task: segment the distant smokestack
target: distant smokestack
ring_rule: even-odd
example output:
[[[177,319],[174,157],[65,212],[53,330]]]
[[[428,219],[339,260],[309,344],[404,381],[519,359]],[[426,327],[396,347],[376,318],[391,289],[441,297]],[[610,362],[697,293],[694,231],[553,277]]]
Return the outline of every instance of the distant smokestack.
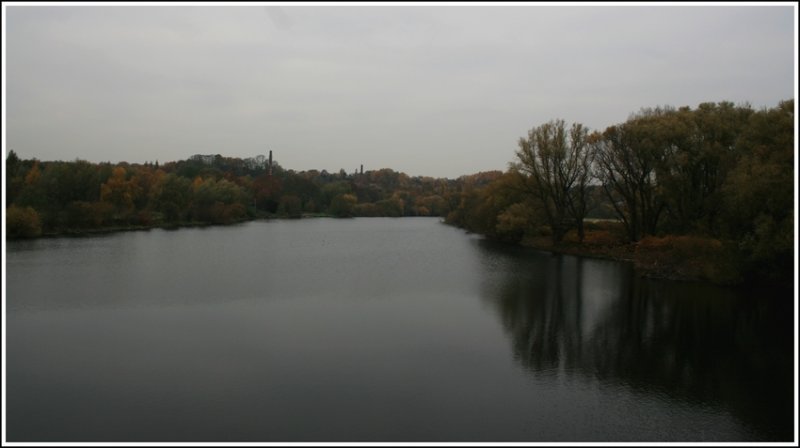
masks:
[[[360,167],[360,174],[363,175],[363,164],[361,164]]]
[[[272,160],[272,150],[269,151],[268,170],[268,175],[271,176],[272,176],[272,165],[273,167]]]

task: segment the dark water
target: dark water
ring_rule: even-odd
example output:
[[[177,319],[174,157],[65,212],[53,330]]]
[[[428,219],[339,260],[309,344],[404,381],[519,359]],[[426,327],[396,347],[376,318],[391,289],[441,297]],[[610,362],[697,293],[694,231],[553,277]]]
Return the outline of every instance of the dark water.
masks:
[[[793,291],[748,291],[636,279],[626,263],[554,255],[490,243],[430,219],[375,219],[252,222],[230,227],[123,233],[99,237],[50,239],[7,244],[7,437],[9,441],[276,441],[455,441],[793,441],[794,370]]]

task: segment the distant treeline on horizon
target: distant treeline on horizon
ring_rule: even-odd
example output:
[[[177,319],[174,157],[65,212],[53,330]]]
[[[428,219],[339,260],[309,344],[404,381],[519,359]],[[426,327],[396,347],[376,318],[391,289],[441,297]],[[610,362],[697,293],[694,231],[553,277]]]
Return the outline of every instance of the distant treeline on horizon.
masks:
[[[337,174],[322,170],[293,171],[262,155],[248,158],[196,154],[185,160],[162,163],[94,163],[82,160],[66,161],[40,161],[36,159],[20,159],[12,149],[6,159],[7,215],[9,236],[14,237],[118,227],[199,224],[226,224],[264,216],[299,217],[305,214],[325,214],[339,217],[360,216],[445,216],[453,200],[457,206],[456,185],[463,181],[419,176],[414,177],[388,168],[348,173],[342,168]]]

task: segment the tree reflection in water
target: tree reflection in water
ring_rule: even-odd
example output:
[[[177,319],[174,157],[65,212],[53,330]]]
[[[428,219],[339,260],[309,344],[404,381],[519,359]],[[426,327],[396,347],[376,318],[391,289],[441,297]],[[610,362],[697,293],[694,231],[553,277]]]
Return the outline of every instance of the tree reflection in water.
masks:
[[[566,382],[575,375],[596,379],[600,385],[626,387],[643,394],[662,394],[673,400],[724,409],[768,440],[791,440],[793,433],[793,294],[791,287],[764,289],[733,289],[704,284],[643,279],[636,276],[629,264],[611,261],[550,254],[479,240],[487,275],[483,282],[483,297],[493,305],[510,337],[516,359],[534,376],[555,375]]]

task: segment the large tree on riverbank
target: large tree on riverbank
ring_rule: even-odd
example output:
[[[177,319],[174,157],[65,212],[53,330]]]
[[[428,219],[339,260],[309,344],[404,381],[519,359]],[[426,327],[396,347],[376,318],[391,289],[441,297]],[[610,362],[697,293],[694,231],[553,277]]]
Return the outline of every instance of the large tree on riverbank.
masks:
[[[609,127],[601,134],[593,134],[591,141],[597,170],[596,176],[600,180],[609,200],[625,227],[630,241],[637,241],[644,235],[654,235],[661,215],[665,207],[665,203],[657,184],[657,171],[662,164],[665,156],[665,148],[662,144],[663,137],[658,118],[663,114],[663,110],[655,110],[633,117],[624,123]]]
[[[588,142],[588,130],[581,123],[574,123],[569,129],[563,120],[554,120],[529,130],[527,138],[519,139],[519,149],[516,153],[518,161],[511,166],[523,177],[523,184],[538,201],[542,208],[552,232],[552,237],[555,242],[561,241],[570,228],[576,228],[581,242],[584,236],[583,220],[587,212],[587,188],[591,175],[591,155]]]

